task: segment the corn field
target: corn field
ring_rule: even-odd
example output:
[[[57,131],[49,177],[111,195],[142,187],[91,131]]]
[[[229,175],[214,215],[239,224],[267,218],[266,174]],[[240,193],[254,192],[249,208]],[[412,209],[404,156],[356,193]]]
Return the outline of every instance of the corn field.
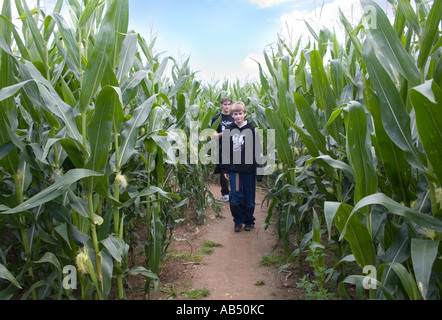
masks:
[[[179,135],[192,136],[195,122],[204,130],[219,111],[219,101],[224,96],[243,101],[249,108],[248,117],[257,127],[275,132],[275,172],[264,179],[267,187],[268,227],[276,217],[279,238],[290,263],[282,267],[296,266],[302,269],[302,261],[306,258],[314,269],[318,287],[338,290],[340,299],[439,300],[442,294],[441,236],[442,232],[442,63],[441,33],[442,1],[390,0],[396,14],[393,23],[373,0],[361,0],[362,8],[370,8],[358,25],[352,25],[341,12],[340,21],[346,32],[344,43],[339,43],[335,32],[328,29],[316,31],[310,26],[309,44],[304,45],[300,38],[293,46],[280,37],[275,48],[263,50],[266,65],[260,65],[260,81],[202,84],[191,69],[189,58],[184,63],[155,53],[155,38],[149,43],[129,27],[129,0],[57,1],[52,13],[29,7],[25,1],[4,0],[1,10],[0,31],[0,300],[127,299],[128,279],[136,275],[144,277],[146,297],[157,288],[163,260],[173,236],[174,227],[190,207],[195,211],[200,223],[204,223],[205,209],[214,201],[206,182],[213,169],[211,165],[174,159],[183,147],[203,149],[206,140],[200,137],[181,147]],[[79,271],[76,290],[66,288],[67,265]],[[142,246],[143,265],[134,264],[134,249]],[[325,266],[325,254],[333,254],[336,262],[332,269]],[[136,236],[139,229],[146,230],[146,239],[140,244]],[[70,20],[60,13],[63,6],[69,6]],[[19,13],[19,23],[12,19],[13,9]],[[356,288],[356,294],[349,294],[349,288]]]

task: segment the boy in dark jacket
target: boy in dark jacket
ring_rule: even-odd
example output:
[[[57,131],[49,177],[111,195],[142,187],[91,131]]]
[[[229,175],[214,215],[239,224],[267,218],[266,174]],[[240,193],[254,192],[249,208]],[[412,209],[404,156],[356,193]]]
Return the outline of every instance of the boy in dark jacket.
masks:
[[[235,222],[234,232],[240,232],[245,224],[245,231],[250,231],[254,228],[255,222],[254,212],[255,208],[255,199],[256,179],[261,182],[262,176],[257,174],[257,169],[262,167],[262,147],[257,133],[253,124],[244,118],[247,114],[245,105],[241,102],[237,102],[231,108],[230,112],[236,122],[226,127],[223,136],[223,152],[221,170],[226,179],[230,181],[231,188],[230,197],[230,209]]]
[[[231,125],[234,121],[230,113],[230,108],[232,104],[232,100],[226,97],[221,100],[221,104],[222,112],[213,118],[211,123],[214,123],[221,117],[220,123],[214,136],[214,138],[220,140],[218,145],[219,149],[218,153],[219,155],[219,162],[216,166],[214,174],[220,174],[220,179],[222,199],[224,201],[229,201],[229,183],[221,172],[220,167],[222,156],[222,140],[223,132],[227,126]]]

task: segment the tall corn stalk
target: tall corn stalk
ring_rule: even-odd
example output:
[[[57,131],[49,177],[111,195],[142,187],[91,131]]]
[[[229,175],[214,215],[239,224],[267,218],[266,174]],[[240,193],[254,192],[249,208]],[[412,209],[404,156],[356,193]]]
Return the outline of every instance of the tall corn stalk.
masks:
[[[39,9],[30,11],[26,2],[16,0],[15,4],[23,25],[20,29],[13,23],[11,15],[11,1],[4,1],[0,26],[1,81],[0,92],[1,114],[1,153],[0,164],[2,169],[0,226],[3,232],[10,232],[20,240],[21,247],[12,242],[1,248],[2,258],[14,253],[19,261],[23,249],[25,259],[14,265],[3,258],[1,262],[1,278],[8,279],[10,286],[0,288],[2,298],[12,298],[19,294],[25,299],[30,295],[35,299],[76,297],[76,292],[62,288],[63,266],[74,265],[79,271],[82,299],[108,299],[112,288],[116,284],[118,299],[125,299],[124,279],[139,274],[146,278],[148,292],[152,282],[157,283],[166,244],[166,228],[174,228],[170,207],[178,200],[178,196],[162,189],[167,189],[162,157],[171,147],[164,124],[174,106],[177,90],[170,90],[163,73],[169,57],[162,60],[152,52],[153,43],[149,46],[139,35],[128,30],[128,1],[69,1],[70,21],[60,14],[64,1],[58,1],[52,14],[47,14]],[[130,266],[128,256],[132,244],[130,235],[140,218],[148,228],[145,266]]]
[[[341,278],[339,288],[341,295],[348,298],[344,283],[357,284],[359,297],[363,298],[363,285],[371,284],[369,292],[371,298],[439,299],[438,278],[440,271],[440,263],[441,201],[437,195],[441,186],[440,176],[436,168],[441,159],[439,137],[442,121],[440,114],[441,60],[440,21],[442,17],[442,5],[440,1],[429,3],[418,1],[414,10],[409,1],[392,1],[396,17],[393,25],[379,6],[374,1],[362,0],[361,4],[367,13],[358,26],[353,27],[341,12],[341,21],[347,33],[345,45],[339,44],[334,33],[326,29],[320,30],[319,35],[312,30],[313,41],[301,51],[299,41],[293,50],[282,40],[272,58],[264,52],[270,76],[261,71],[261,83],[266,96],[262,98],[269,126],[277,131],[278,156],[283,169],[272,192],[273,208],[277,204],[281,209],[279,226],[280,234],[287,247],[294,242],[296,249],[292,254],[298,254],[312,238],[312,234],[303,232],[301,221],[311,226],[310,210],[323,210],[323,222],[329,233],[329,238],[339,242],[338,251],[339,261],[330,273],[329,279]],[[362,271],[371,266],[377,271],[375,279],[365,277]],[[296,151],[305,146],[310,154],[306,157]],[[299,239],[292,242],[293,227]]]

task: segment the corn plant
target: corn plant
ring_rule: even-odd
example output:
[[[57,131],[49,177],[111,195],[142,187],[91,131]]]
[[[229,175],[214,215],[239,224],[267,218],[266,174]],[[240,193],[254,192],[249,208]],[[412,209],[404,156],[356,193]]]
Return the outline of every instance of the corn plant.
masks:
[[[12,22],[11,1],[4,1],[0,25],[1,71],[0,101],[1,109],[1,207],[0,220],[1,234],[12,239],[1,247],[0,276],[9,284],[1,283],[1,298],[62,299],[80,297],[84,299],[111,299],[111,288],[115,285],[118,299],[126,299],[125,278],[139,274],[146,278],[146,295],[150,292],[152,283],[157,285],[163,259],[174,225],[173,209],[181,198],[171,191],[170,168],[163,165],[165,157],[174,149],[167,130],[177,123],[176,110],[184,116],[188,102],[182,100],[180,92],[189,75],[177,74],[172,82],[163,74],[170,57],[162,58],[153,51],[154,39],[149,46],[138,34],[128,30],[128,1],[69,1],[70,20],[60,14],[64,1],[58,1],[52,13],[47,14],[40,9],[30,10],[26,2],[16,0],[15,5],[23,25],[20,29]],[[133,231],[141,224],[148,228],[144,245],[145,265],[131,267],[128,253],[133,251]],[[63,268],[70,265],[77,267],[80,285],[79,291],[67,290],[63,282]],[[14,264],[7,260],[11,256],[18,260]],[[190,99],[196,100],[197,88]]]
[[[367,277],[361,273],[372,265],[377,271],[376,284],[369,292],[371,298],[404,299],[440,299],[438,285],[441,223],[440,218],[441,202],[437,195],[441,183],[435,164],[441,160],[438,143],[441,121],[438,110],[440,106],[440,34],[441,2],[428,3],[417,1],[415,11],[409,1],[392,1],[396,14],[394,26],[374,1],[362,0],[362,7],[371,9],[356,27],[352,26],[341,12],[341,21],[347,33],[345,45],[338,44],[336,35],[328,29],[320,30],[319,36],[311,26],[312,39],[304,50],[300,50],[300,41],[293,50],[282,39],[271,57],[264,53],[270,76],[261,71],[261,83],[266,96],[262,99],[269,126],[277,131],[277,151],[282,170],[278,180],[283,182],[271,192],[272,208],[278,205],[280,209],[279,232],[287,247],[293,242],[296,247],[295,254],[306,248],[313,235],[302,231],[302,222],[312,225],[312,209],[323,208],[325,225],[331,238],[339,242],[338,253],[339,260],[334,270],[342,278],[338,288],[346,299],[345,283],[357,284],[358,288],[367,287]],[[304,159],[298,150],[305,146],[310,154]],[[298,235],[296,242],[291,240],[293,227]],[[355,262],[360,269],[355,269],[349,261]]]

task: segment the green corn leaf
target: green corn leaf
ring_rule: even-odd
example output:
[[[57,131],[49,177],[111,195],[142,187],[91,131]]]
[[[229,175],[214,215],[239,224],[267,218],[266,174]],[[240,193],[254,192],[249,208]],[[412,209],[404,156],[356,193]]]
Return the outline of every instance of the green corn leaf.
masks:
[[[320,244],[322,243],[321,234],[321,225],[317,214],[315,210],[313,210],[312,217],[312,230],[313,234],[312,241],[318,243],[316,244]]]
[[[185,75],[186,76],[183,76],[177,80],[172,88],[168,94],[169,97],[172,97],[176,95],[185,84],[188,80],[189,76]]]
[[[420,72],[416,66],[415,60],[411,56],[405,49],[392,26],[390,21],[384,12],[374,0],[361,0],[361,4],[364,9],[370,7],[376,9],[371,14],[375,14],[375,18],[368,27],[368,31],[372,38],[371,42],[376,51],[382,53],[382,61],[385,65],[390,64],[410,82],[415,85],[419,84],[421,80]],[[366,62],[367,68],[371,63]]]
[[[341,238],[345,238],[349,242],[356,260],[358,264],[362,267],[369,265],[376,265],[376,251],[369,233],[367,229],[352,212],[354,212],[353,208],[349,205],[343,203],[339,205],[331,205],[326,201],[324,210],[327,216],[334,216],[336,226],[342,234]]]
[[[118,165],[118,168],[122,168],[123,165],[137,152],[135,148],[137,140],[138,134],[138,129],[145,123],[149,116],[152,109],[153,103],[156,101],[157,95],[154,95],[147,100],[140,106],[134,110],[132,118],[125,124],[125,128],[121,134],[121,139],[119,151],[120,153],[120,157]]]
[[[4,51],[4,53],[2,53],[2,55],[6,53],[8,55],[12,57],[14,57],[14,53],[12,51],[10,47],[10,44],[7,43],[4,37],[0,33],[0,49]],[[8,79],[2,79],[3,84]],[[3,57],[2,58],[3,60]]]
[[[134,197],[144,197],[149,196],[153,194],[157,193],[163,197],[169,200],[173,200],[171,199],[174,198],[177,200],[180,200],[180,197],[177,195],[173,193],[167,192],[160,188],[154,186],[150,186],[150,187],[144,189],[138,194]]]
[[[393,192],[393,200],[402,201],[407,204],[410,200],[415,200],[416,195],[411,193],[409,190],[411,179],[411,174],[412,168],[406,158],[405,152],[393,143],[385,130],[382,122],[380,105],[378,98],[370,88],[364,88],[364,100],[366,105],[372,116],[375,129],[377,145],[379,150],[378,158],[381,160],[385,167],[386,175],[390,181],[391,188]]]
[[[102,250],[99,254],[101,258],[101,262],[103,281],[103,295],[104,299],[107,299],[111,290],[112,286],[112,280],[113,276],[114,264],[112,257],[106,250]]]
[[[108,66],[109,58],[114,47],[113,47],[115,39],[115,27],[116,1],[113,1],[107,11],[99,32],[92,54],[88,59],[86,69],[82,81],[82,88],[79,106],[79,110],[82,115],[85,112],[98,89]]]
[[[327,155],[323,156],[320,156],[310,159],[305,163],[305,167],[315,161],[322,161],[326,163],[330,166],[336,169],[342,170],[347,178],[348,178],[350,182],[355,183],[355,180],[353,172],[351,167],[346,163],[345,162],[334,159]]]
[[[113,236],[109,236],[109,237],[102,241],[101,242],[115,260],[116,261],[121,263],[124,256],[127,254],[129,247],[123,240]]]
[[[357,203],[353,211],[353,213],[362,208],[369,205],[377,204],[385,207],[392,213],[396,215],[401,216],[412,222],[416,223],[418,226],[439,232],[442,232],[442,221],[437,219],[432,216],[421,213],[413,209],[404,206],[398,203],[387,196],[381,193],[376,193],[378,194],[371,195],[363,199]]]
[[[44,40],[45,42],[49,42],[51,36],[54,30],[55,23],[50,16],[51,15],[47,15],[45,20],[44,27]],[[64,0],[57,0],[57,1],[53,10],[54,13],[60,13]]]
[[[121,87],[123,99],[123,105],[127,105],[135,96],[140,85],[141,82],[145,80],[148,74],[145,70],[141,70],[131,75],[130,78],[125,81]]]
[[[90,170],[80,169],[74,169],[65,174],[58,182],[47,188],[42,191],[28,200],[16,207],[0,213],[0,215],[7,214],[12,214],[29,210],[36,207],[55,199],[64,193],[71,185],[80,180],[88,177],[95,176],[95,177],[102,176],[102,174]]]
[[[69,204],[72,208],[76,212],[85,218],[89,219],[90,217],[89,207],[88,206],[87,199],[83,199],[76,196],[72,190],[68,189],[67,192],[67,196],[69,200]]]
[[[397,233],[396,238],[392,244],[391,244],[383,255],[379,256],[380,260],[385,262],[389,262],[402,263],[407,260],[410,256],[410,239],[408,234],[407,225],[406,223],[403,223],[400,229]]]
[[[9,13],[8,17],[3,14],[0,17],[0,18],[4,20],[11,28],[10,30],[12,31],[13,37],[16,43],[20,53],[23,59],[28,60],[30,60],[30,57],[29,52],[24,43],[22,39],[18,33],[15,26],[11,21],[10,15]],[[0,48],[1,48],[6,51],[9,55],[13,56],[10,45],[8,42],[9,37],[5,35],[0,34]],[[4,1],[4,4],[6,4],[10,1]],[[6,44],[6,46],[3,45]]]
[[[319,149],[318,149],[316,144],[312,137],[307,133],[305,129],[301,128],[292,122],[291,121],[291,125],[300,136],[308,150],[310,154],[314,157],[319,157],[320,155]]]
[[[343,66],[341,60],[337,59],[334,59],[330,61],[330,67],[331,81],[332,85],[337,97],[339,97],[341,94],[345,86],[345,80]]]
[[[351,102],[348,107],[347,132],[347,156],[356,181],[354,198],[355,203],[367,196],[376,192],[378,183],[376,169],[375,171],[373,157],[371,151],[371,143],[369,135],[367,131],[367,126],[366,115],[364,110],[360,103],[356,102]]]
[[[15,144],[10,140],[12,140],[8,131],[10,131],[9,127],[6,122],[5,116],[3,110],[0,113],[0,144],[5,145],[11,142],[13,145],[9,147],[9,151],[0,162],[1,166],[5,169],[11,174],[16,174],[18,170],[18,166],[20,161],[17,150]]]
[[[258,63],[260,79],[261,84],[264,91],[265,92],[270,96],[269,91],[270,90],[269,83],[265,74],[264,73],[261,63],[257,62]]]
[[[407,21],[409,26],[413,29],[416,34],[420,34],[421,30],[418,17],[417,16],[410,3],[410,0],[398,0],[398,7],[399,9],[405,17]]]
[[[296,110],[289,96],[289,91],[290,93],[289,87],[288,72],[288,63],[285,59],[281,59],[280,69],[275,72],[276,77],[274,79],[276,82],[277,92],[278,98],[279,112],[281,113],[281,117],[282,121],[288,124],[288,119],[295,120],[296,118]]]
[[[401,10],[396,10],[395,15],[395,17],[393,27],[398,37],[401,38],[404,32],[404,29],[406,25],[406,18],[404,14],[403,14]]]
[[[320,56],[323,57],[326,53],[330,42],[332,38],[332,34],[330,30],[326,28],[320,30],[319,39],[318,43]]]
[[[358,285],[362,285],[364,281],[366,278],[365,276],[357,275],[352,275],[345,278],[343,282],[339,284],[339,291],[343,293],[345,283],[349,284]],[[379,281],[377,279],[371,278],[371,280],[373,284],[380,288],[382,292],[385,296],[387,300],[395,300],[394,296],[393,296],[387,288]]]
[[[328,79],[327,74],[323,65],[323,59],[317,50],[312,50],[310,53],[310,58],[311,72],[313,84],[313,88],[315,93],[315,98],[316,103],[321,110],[324,111],[326,120],[332,117],[333,112],[337,107],[337,102],[336,95],[332,88]],[[341,141],[341,138],[339,132],[342,126],[342,122],[340,118],[336,118],[335,120],[327,129],[330,135],[337,141]]]
[[[423,298],[426,299],[431,275],[433,266],[438,255],[438,249],[440,241],[435,241],[419,239],[412,239],[411,244],[411,254],[416,281]]]
[[[186,99],[184,94],[180,94],[178,97],[177,102],[177,113],[176,115],[177,121],[181,120],[185,114],[186,110]],[[218,128],[218,126],[220,122],[222,119],[222,117],[218,117],[220,118],[215,122],[217,122],[216,126],[214,129]],[[216,124],[212,124],[212,129],[213,127]]]
[[[267,68],[271,75],[274,80],[276,77],[276,71],[275,67],[266,51],[263,52]]]
[[[116,67],[118,63],[119,55],[122,49],[122,45],[125,39],[126,35],[128,31],[129,17],[129,0],[116,0],[115,29],[116,37],[114,42],[110,60],[112,64],[112,68]],[[120,60],[120,65],[124,62]],[[134,57],[134,55],[131,56]]]
[[[15,145],[11,142],[8,142],[1,145],[0,146],[0,161],[5,157],[14,149]]]
[[[107,165],[110,145],[112,136],[113,124],[116,105],[120,103],[118,88],[107,86],[103,88],[98,96],[93,117],[88,126],[87,133],[90,149],[90,157],[85,168],[99,172],[104,173]],[[96,178],[92,177],[87,180],[87,192],[92,192],[92,190],[98,182]]]
[[[68,233],[68,227],[67,223],[63,223],[54,228],[54,230],[65,242],[68,247],[72,250],[72,249]]]
[[[23,1],[24,6],[23,6],[26,17],[27,24],[30,30],[34,44],[40,57],[42,62],[46,64],[46,50],[47,50],[44,44],[43,38],[40,32],[36,22],[34,19],[32,14],[27,5],[26,1]]]
[[[420,160],[416,149],[413,144],[411,132],[410,117],[404,104],[399,92],[391,79],[376,57],[370,44],[366,41],[364,44],[364,49],[363,54],[365,63],[370,76],[370,79],[376,91],[380,104],[382,121],[385,130],[393,142],[399,147],[406,152],[408,160],[416,167],[424,171],[425,169]]]
[[[432,50],[435,37],[439,33],[439,29],[442,18],[442,1],[434,1],[424,27],[423,33],[419,40],[420,44],[420,52],[418,60],[418,67],[420,68],[424,67],[427,62],[429,55]]]
[[[202,83],[198,81],[194,81],[192,85],[192,90],[189,99],[189,105],[192,105],[196,103],[196,101],[195,101],[200,91],[201,84]]]
[[[49,153],[51,147],[56,143],[60,143],[60,144],[68,155],[70,159],[77,168],[83,168],[85,165],[85,161],[88,157],[87,151],[83,148],[82,144],[78,141],[70,139],[49,139],[44,148],[42,155],[39,160],[44,161],[47,157]]]
[[[411,89],[410,94],[411,100],[416,113],[416,123],[420,138],[426,152],[427,157],[431,164],[438,180],[440,185],[442,182],[442,107],[442,90],[433,79],[420,86]]]
[[[329,236],[329,240],[330,242],[332,236],[331,232],[333,225],[333,223],[336,213],[341,205],[341,203],[337,202],[325,202],[324,205],[324,215],[328,232]]]
[[[287,83],[283,76],[281,71],[276,72],[276,79],[275,77],[277,87],[278,97],[279,109],[281,116],[282,121],[288,124],[287,119],[292,119],[292,120],[296,119],[296,111],[293,104],[290,100],[287,93],[289,92]]]
[[[82,137],[78,130],[72,108],[62,100],[49,81],[46,80],[32,63],[25,61],[25,64],[19,64],[20,72],[24,80],[34,80],[37,87],[29,85],[24,87],[26,93],[30,99],[35,105],[40,106],[50,113],[52,113],[61,119],[65,125],[69,136],[78,141],[82,141]]]
[[[316,41],[319,41],[319,38],[316,32],[315,31],[305,19],[304,21],[309,31],[313,37]]]
[[[163,127],[163,117],[165,116],[165,112],[162,108],[158,107],[154,107],[151,111],[149,115],[148,122],[149,133],[158,133]]]
[[[9,1],[3,1],[2,4],[1,13],[1,17],[10,23],[11,17],[12,19],[11,2]],[[8,39],[8,46],[10,43],[10,32],[8,24],[4,21],[0,21],[0,36],[5,37],[5,39]]]
[[[313,86],[317,105],[324,111],[326,111],[326,106],[329,101],[327,101],[326,92],[329,85],[327,77],[325,71],[323,67],[323,61],[318,51],[313,49],[310,53],[310,59],[311,71],[313,82]]]
[[[362,57],[362,47],[361,42],[357,36],[357,29],[355,30],[354,31],[350,23],[341,9],[339,9],[340,19],[345,28],[346,32],[350,39],[355,49],[359,56],[360,57]]]
[[[317,119],[312,109],[307,102],[303,96],[298,93],[294,92],[294,99],[297,109],[304,124],[305,129],[308,131],[314,140],[318,149],[324,154],[328,153],[326,149],[326,140],[324,135],[320,131],[318,125]]]
[[[15,94],[25,85],[32,80],[26,80],[28,81],[24,81],[17,84],[6,87],[3,87],[0,91],[0,101],[6,100],[7,99],[11,97]]]
[[[7,280],[13,284],[15,286],[20,289],[22,289],[22,288],[16,279],[4,265],[0,263],[0,278]]]
[[[420,298],[417,286],[415,281],[413,277],[402,264],[396,263],[392,263],[390,264],[389,264],[400,280],[406,291],[408,295],[411,300],[420,300]]]
[[[278,221],[278,234],[281,240],[283,240],[285,249],[288,250],[288,244],[290,241],[289,239],[290,235],[290,231],[295,222],[295,209],[292,203],[287,203],[283,209],[281,211]]]
[[[266,117],[268,121],[270,128],[275,129],[276,142],[276,146],[278,154],[281,160],[284,163],[289,165],[292,164],[294,158],[292,150],[288,140],[287,132],[284,127],[280,119],[277,115],[275,110],[271,109],[266,109],[265,114],[266,112]]]
[[[151,240],[149,244],[150,249],[149,266],[153,273],[158,274],[160,273],[161,258],[163,251],[163,245],[164,241],[163,237],[164,233],[164,226],[159,216],[158,207],[154,207],[152,211],[152,217],[150,223],[150,232]]]
[[[119,83],[123,85],[123,78],[130,70],[135,60],[138,41],[138,34],[133,33],[126,36],[123,43],[120,55],[120,63],[118,67],[117,73],[116,75]]]
[[[159,281],[159,280],[158,276],[145,268],[141,266],[137,266],[127,271],[129,275],[135,276],[137,275],[141,275],[145,277],[145,278],[149,278],[153,280]]]
[[[41,264],[42,263],[49,263],[56,267],[56,268],[60,273],[62,270],[62,268],[60,262],[56,256],[56,255],[50,252],[46,252],[44,256],[40,259],[39,260],[34,262],[35,263]]]
[[[57,24],[58,28],[67,50],[70,59],[72,59],[78,71],[80,67],[80,61],[78,44],[74,36],[68,26],[62,15],[58,13],[54,13],[51,15]]]
[[[85,27],[88,23],[94,12],[98,7],[100,2],[100,0],[89,0],[79,20],[78,25],[80,28],[84,29]]]

